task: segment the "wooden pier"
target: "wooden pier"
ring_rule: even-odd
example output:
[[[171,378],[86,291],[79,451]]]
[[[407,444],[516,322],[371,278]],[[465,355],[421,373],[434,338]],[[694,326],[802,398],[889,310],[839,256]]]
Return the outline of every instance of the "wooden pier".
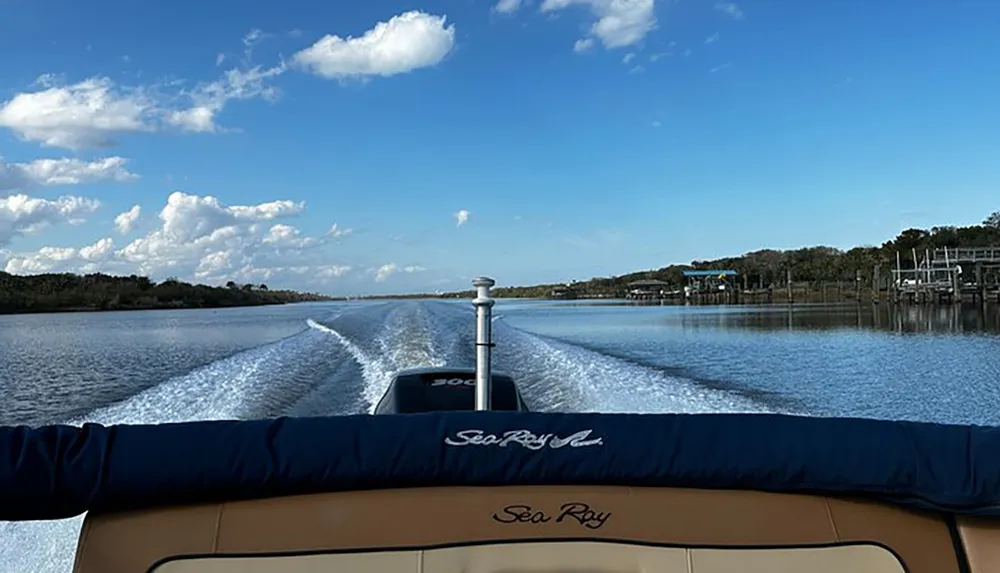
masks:
[[[984,247],[980,248],[941,248],[918,253],[915,249],[911,250],[913,268],[903,268],[900,253],[897,253],[891,288],[893,302],[929,303],[977,301],[995,300],[1000,303],[1000,247]]]
[[[896,253],[895,261],[877,258],[872,267],[841,270],[841,277],[834,280],[796,280],[791,267],[772,269],[769,282],[758,272],[752,279],[748,270],[686,270],[681,272],[683,282],[655,280],[636,281],[628,284],[628,290],[619,295],[640,304],[707,304],[832,303],[849,301],[900,304],[1000,303],[1000,246],[972,248],[911,249],[908,253]]]
[[[671,291],[669,283],[658,280],[643,280],[631,282],[627,285],[629,289],[625,298],[629,300],[660,300],[676,296],[676,291]]]
[[[729,269],[719,269],[715,270],[687,270],[682,272],[682,276],[687,280],[683,290],[684,298],[690,301],[724,303],[734,303],[739,302],[739,288],[738,283],[739,273]]]

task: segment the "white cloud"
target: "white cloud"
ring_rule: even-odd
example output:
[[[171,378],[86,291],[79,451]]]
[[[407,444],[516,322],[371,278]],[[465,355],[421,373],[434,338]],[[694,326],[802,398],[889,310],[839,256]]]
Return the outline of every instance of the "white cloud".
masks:
[[[742,9],[736,4],[732,2],[721,1],[714,4],[714,9],[735,19],[742,19],[744,15]]]
[[[395,16],[386,22],[380,22],[361,36],[344,38],[334,35],[326,35],[311,46],[295,54],[292,59],[297,65],[318,76],[330,79],[362,78],[373,76],[390,76],[409,72],[417,69],[436,65],[453,49],[455,41],[455,25],[446,25],[446,18],[417,11],[411,11]]]
[[[469,210],[462,209],[452,215],[457,219],[457,226],[461,226],[465,224],[469,220],[470,214]]]
[[[139,205],[134,205],[132,208],[117,215],[114,220],[115,226],[120,233],[124,235],[132,231],[141,214],[141,209]]]
[[[344,276],[352,270],[352,267],[347,265],[324,265],[319,267],[315,271],[318,278],[325,279],[338,278]]]
[[[64,272],[91,273],[101,271],[104,264],[114,256],[114,241],[110,238],[103,238],[92,244],[78,249],[70,247],[43,247],[28,257],[16,256],[7,261],[4,271],[14,274],[34,274]]]
[[[575,42],[573,48],[574,52],[581,53],[588,51],[594,46],[594,40],[591,38],[584,39],[580,39]]]
[[[273,81],[288,70],[285,63],[269,67],[252,64],[253,50],[268,34],[254,28],[242,39],[244,53],[238,67],[225,71],[218,79],[186,87],[184,81],[174,80],[143,86],[124,86],[108,77],[94,76],[69,84],[55,74],[43,74],[34,83],[31,90],[17,93],[7,101],[0,100],[0,126],[11,130],[23,140],[75,150],[115,146],[124,135],[162,131],[168,129],[199,133],[224,131],[217,123],[217,117],[230,101],[258,99],[274,102],[281,94]],[[327,78],[343,78],[396,75],[435,65],[451,52],[455,43],[455,25],[446,25],[446,18],[411,10],[379,23],[359,37],[326,36],[294,55],[294,63],[306,71]],[[220,52],[214,62],[220,67],[229,57]]]
[[[631,52],[627,54],[622,58],[622,62],[623,64],[627,64],[630,62],[635,58],[636,54]]]
[[[662,124],[660,121],[656,120],[654,120],[653,122],[652,120],[651,126],[654,128],[658,128],[662,126]]]
[[[8,128],[24,140],[73,150],[114,146],[123,135],[145,132],[154,132],[169,128],[190,132],[213,132],[221,130],[216,123],[216,117],[229,101],[254,99],[275,100],[280,92],[269,82],[286,70],[284,64],[268,68],[251,64],[252,47],[265,36],[258,30],[253,30],[243,39],[245,54],[241,67],[228,70],[214,81],[200,83],[191,88],[184,88],[184,82],[177,80],[145,86],[124,86],[107,77],[95,76],[73,83],[67,83],[54,74],[42,74],[33,85],[36,90],[17,93],[9,100],[0,102],[0,127]],[[220,65],[227,59],[223,53],[216,57],[216,64]]]
[[[376,282],[384,282],[391,276],[399,272],[410,273],[426,272],[427,268],[417,265],[411,265],[400,267],[394,263],[388,263],[374,270]]]
[[[34,92],[19,93],[0,106],[0,127],[9,128],[25,140],[40,142],[48,146],[76,149],[88,147],[107,147],[116,143],[116,138],[123,134],[152,130],[150,122],[156,108],[149,96],[140,89],[119,89],[110,78],[95,77],[70,85],[56,85],[53,75],[44,75],[36,82],[45,89]]]
[[[710,69],[709,68],[709,73],[715,73],[731,66],[731,62],[726,62],[726,63],[716,66]]]
[[[79,255],[83,260],[90,261],[97,261],[105,259],[111,255],[113,251],[114,243],[111,238],[102,238],[93,244],[79,249]]]
[[[26,141],[39,142],[47,146],[77,149],[114,146],[124,134],[156,131],[171,127],[190,132],[212,132],[220,130],[215,122],[216,115],[232,100],[262,99],[273,101],[280,93],[267,82],[284,71],[284,65],[271,68],[230,69],[218,80],[201,84],[190,90],[184,89],[171,95],[154,88],[120,86],[108,77],[94,77],[72,84],[58,85],[50,74],[41,77],[37,83],[44,87],[40,91],[19,93],[0,105],[0,127],[6,127]]]
[[[499,0],[494,6],[494,11],[507,14],[517,11],[521,6],[523,0]]]
[[[655,11],[655,0],[544,0],[541,6],[542,12],[552,12],[576,5],[588,7],[597,20],[590,26],[589,35],[600,40],[606,48],[618,48],[636,44],[657,27]]]
[[[247,69],[230,69],[218,80],[200,85],[192,90],[184,92],[193,104],[188,107],[167,112],[165,120],[167,124],[189,132],[217,132],[219,128],[215,121],[216,116],[230,100],[262,99],[273,103],[281,94],[276,87],[268,84],[269,80],[285,72],[284,64],[270,68],[254,67]]]
[[[121,157],[109,157],[88,162],[73,158],[45,158],[23,163],[6,163],[0,156],[0,193],[14,189],[22,189],[39,186],[74,185],[106,181],[127,182],[137,180],[138,176],[128,171],[127,166],[128,160]]]
[[[710,44],[714,43],[718,41],[720,37],[720,35],[717,31],[716,33],[706,37],[704,41],[705,44]]]
[[[334,223],[331,227],[327,232],[327,236],[335,238],[345,237],[349,236],[353,233],[353,229],[341,229],[337,223]]]
[[[162,229],[156,232],[167,238],[182,242],[194,241],[205,237],[218,230],[233,228],[241,223],[266,221],[300,214],[304,208],[304,203],[285,200],[268,202],[250,206],[225,206],[216,197],[192,195],[177,191],[169,196],[166,205],[161,212]]]
[[[37,274],[49,272],[64,272],[67,268],[72,266],[80,259],[78,250],[74,248],[43,247],[31,258],[20,258],[16,257],[8,261],[4,271],[14,274]]]
[[[54,200],[30,197],[23,194],[17,194],[7,197],[0,197],[0,246],[6,245],[15,237],[24,235],[35,234],[53,225],[66,222],[74,223],[97,210],[100,205],[100,201],[73,196],[64,196]]]
[[[293,226],[285,224],[275,224],[269,229],[262,242],[268,244],[290,246],[296,248],[307,248],[318,244],[319,239],[312,237],[303,237],[299,229]]]
[[[183,280],[220,284],[229,280],[241,282],[281,281],[307,287],[320,286],[351,273],[351,265],[332,263],[325,247],[332,244],[328,235],[317,237],[304,236],[298,228],[280,220],[296,216],[304,210],[304,204],[290,201],[274,201],[251,205],[225,205],[215,197],[173,192],[159,214],[159,225],[150,232],[116,248],[111,238],[107,238],[83,248],[48,246],[33,252],[12,254],[6,261],[5,271],[15,273],[34,273],[60,271],[148,275],[156,281],[174,275]],[[19,216],[16,230],[7,235],[25,233],[25,228],[46,221],[52,222],[81,216],[96,207],[62,198],[62,204],[45,207],[45,200],[14,197],[20,203],[5,211],[35,213],[33,217]],[[139,215],[138,206],[119,215],[114,223],[120,229]],[[0,230],[14,225],[4,223],[4,203],[0,203]],[[24,206],[24,201],[35,201],[34,208]]]
[[[256,45],[265,39],[271,36],[271,34],[266,34],[261,30],[256,28],[251,30],[241,39],[244,46],[244,64],[249,67],[253,57],[253,51]]]
[[[383,282],[389,278],[393,274],[398,270],[397,265],[393,263],[389,263],[381,266],[377,269],[375,279],[376,282]]]

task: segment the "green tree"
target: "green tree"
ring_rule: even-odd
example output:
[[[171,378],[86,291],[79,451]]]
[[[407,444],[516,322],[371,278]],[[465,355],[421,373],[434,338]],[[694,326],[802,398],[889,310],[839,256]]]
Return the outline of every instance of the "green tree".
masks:
[[[230,281],[227,288],[184,283],[172,277],[156,285],[149,278],[133,275],[129,276],[54,274],[19,276],[0,271],[0,313],[33,312],[50,312],[70,310],[115,310],[173,308],[206,308],[279,304],[315,300],[329,300],[330,297],[286,291],[247,288],[243,290]]]

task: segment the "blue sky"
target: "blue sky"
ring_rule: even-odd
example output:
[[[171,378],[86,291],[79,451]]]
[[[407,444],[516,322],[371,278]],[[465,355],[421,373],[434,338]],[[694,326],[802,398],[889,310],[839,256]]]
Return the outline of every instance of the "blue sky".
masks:
[[[178,2],[0,0],[0,266],[18,274],[58,270],[137,273],[214,283],[231,279],[344,294],[464,289],[472,276],[489,273],[505,285],[588,278],[769,248],[877,244],[910,226],[977,223],[1000,206],[1000,146],[998,1],[750,0],[458,0],[247,3],[242,1]]]

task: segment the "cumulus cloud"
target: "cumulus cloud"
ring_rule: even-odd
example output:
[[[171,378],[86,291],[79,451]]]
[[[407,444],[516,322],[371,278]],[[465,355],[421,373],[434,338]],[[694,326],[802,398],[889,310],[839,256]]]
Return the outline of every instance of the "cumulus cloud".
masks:
[[[47,246],[33,252],[15,253],[6,260],[5,271],[15,273],[70,272],[100,272],[147,275],[157,280],[170,276],[192,281],[218,283],[233,280],[244,282],[291,281],[301,285],[321,285],[351,273],[351,265],[331,262],[331,254],[324,249],[331,238],[329,233],[318,237],[307,236],[284,219],[296,217],[304,208],[304,203],[282,200],[249,205],[226,205],[216,197],[194,195],[178,191],[169,195],[158,216],[159,225],[151,231],[118,247],[110,237],[84,247]],[[4,229],[12,228],[3,214],[9,211],[30,214],[19,216],[16,233],[56,218],[56,214],[64,220],[82,215],[96,208],[96,204],[81,203],[81,199],[62,198],[60,203],[15,196],[12,209],[0,201],[0,241],[4,236]],[[132,227],[141,210],[136,206],[118,216],[114,222],[119,232]]]
[[[36,81],[43,89],[33,92],[18,93],[0,106],[0,127],[9,128],[25,140],[39,142],[49,146],[76,149],[87,147],[105,147],[113,145],[121,134],[151,130],[150,122],[155,106],[149,96],[140,89],[121,89],[109,78],[94,77],[71,85],[54,85],[55,79],[47,74]]]
[[[342,38],[336,35],[326,35],[311,46],[295,54],[292,59],[296,65],[320,77],[331,79],[362,78],[373,76],[392,76],[435,65],[441,61],[453,48],[455,41],[455,25],[446,25],[446,18],[417,11],[411,11],[396,16],[385,22],[380,22],[361,36]]]
[[[276,224],[271,226],[262,240],[265,244],[283,245],[301,249],[317,245],[319,242],[319,238],[303,236],[298,228],[285,224]]]
[[[457,226],[461,226],[465,224],[469,219],[470,215],[469,211],[465,209],[461,209],[452,215],[455,217],[457,222]]]
[[[139,177],[127,169],[128,160],[121,157],[109,157],[88,162],[73,158],[46,158],[20,163],[6,163],[0,156],[0,193],[16,189],[24,189],[37,186],[76,185],[104,181],[127,182],[137,180]]]
[[[32,197],[22,194],[16,194],[6,197],[0,197],[0,246],[6,245],[16,236],[35,234],[53,225],[66,222],[76,223],[99,208],[100,201],[73,196],[63,196],[53,200]]]
[[[657,27],[657,21],[655,13],[655,0],[544,0],[541,6],[541,12],[552,12],[574,6],[587,7],[596,20],[588,30],[589,37],[577,41],[574,47],[575,51],[584,51],[590,48],[595,38],[601,41],[605,48],[620,48],[636,44]]]
[[[104,266],[114,255],[114,241],[110,238],[102,238],[94,243],[78,249],[70,247],[43,247],[28,257],[20,257],[16,256],[8,261],[4,270],[13,274],[36,274],[58,272],[92,273],[104,270]]]
[[[141,214],[141,209],[139,205],[134,205],[132,208],[117,215],[114,220],[115,228],[123,235],[130,233],[135,226]]]

